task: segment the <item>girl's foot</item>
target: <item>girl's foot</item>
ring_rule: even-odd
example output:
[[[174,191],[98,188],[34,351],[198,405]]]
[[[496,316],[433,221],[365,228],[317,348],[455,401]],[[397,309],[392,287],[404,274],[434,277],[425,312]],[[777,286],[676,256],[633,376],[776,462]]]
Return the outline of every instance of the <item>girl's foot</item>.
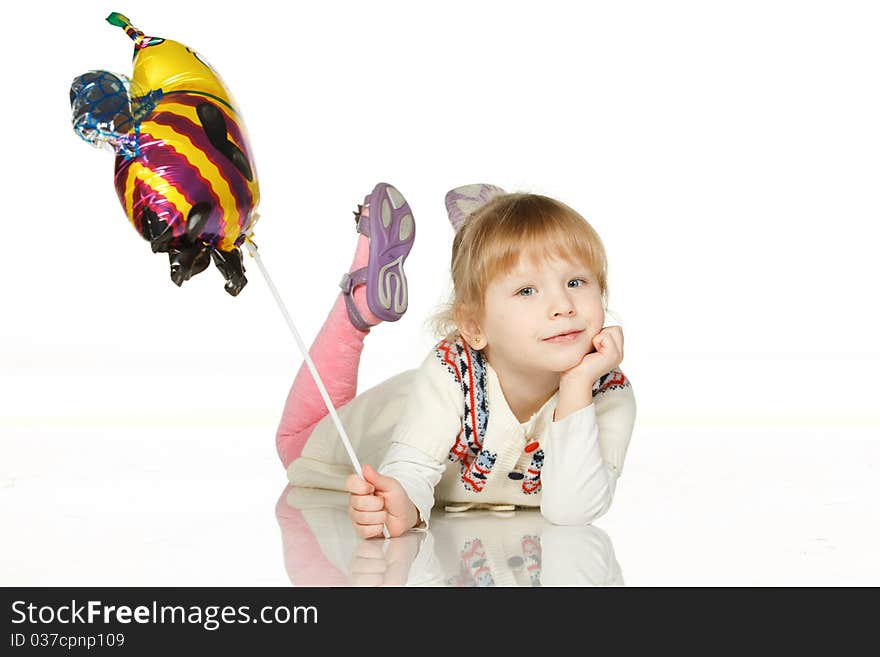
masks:
[[[413,245],[415,234],[415,225],[411,209],[405,199],[396,188],[386,183],[378,183],[355,214],[357,231],[368,239],[368,251],[365,264],[359,267],[363,251],[363,238],[361,238],[353,269],[344,275],[340,284],[350,320],[357,329],[365,331],[382,321],[397,321],[405,312],[408,306],[408,289],[403,264]],[[356,290],[361,285],[365,286],[366,309],[358,301],[364,297]]]
[[[502,189],[493,185],[483,184],[471,184],[453,189],[446,193],[445,203],[450,222],[455,230],[459,229],[468,216],[496,196],[507,193]]]

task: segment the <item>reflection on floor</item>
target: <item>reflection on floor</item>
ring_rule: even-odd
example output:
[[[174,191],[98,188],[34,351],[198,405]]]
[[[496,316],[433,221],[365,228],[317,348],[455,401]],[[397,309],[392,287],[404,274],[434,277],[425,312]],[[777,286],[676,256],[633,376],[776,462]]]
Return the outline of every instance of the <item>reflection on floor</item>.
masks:
[[[880,433],[879,427],[707,427],[637,428],[611,510],[597,521],[598,528],[575,529],[549,526],[534,512],[519,510],[510,519],[472,510],[463,515],[436,513],[428,535],[418,536],[417,557],[404,550],[413,538],[382,543],[382,559],[371,560],[375,543],[361,545],[351,530],[342,499],[327,491],[287,491],[278,505],[286,479],[273,449],[263,448],[273,428],[110,426],[0,427],[0,586],[288,586],[428,581],[442,584],[458,582],[531,583],[527,535],[540,536],[540,578],[541,584],[620,583],[617,561],[624,566],[626,586],[878,586],[880,582]],[[471,539],[475,557],[468,567],[461,554]],[[424,562],[433,562],[441,574],[425,575]],[[481,548],[486,555],[485,570],[479,565]],[[15,398],[12,377],[6,390]]]
[[[286,571],[294,586],[432,586],[461,587],[484,586],[598,586],[623,585],[621,569],[615,557],[611,540],[605,532],[594,526],[568,527],[551,525],[534,509],[499,512],[476,510],[460,513],[433,512],[429,529],[410,532],[394,539],[359,539],[347,514],[347,493],[290,486],[283,491],[276,505],[276,515],[281,531]]]

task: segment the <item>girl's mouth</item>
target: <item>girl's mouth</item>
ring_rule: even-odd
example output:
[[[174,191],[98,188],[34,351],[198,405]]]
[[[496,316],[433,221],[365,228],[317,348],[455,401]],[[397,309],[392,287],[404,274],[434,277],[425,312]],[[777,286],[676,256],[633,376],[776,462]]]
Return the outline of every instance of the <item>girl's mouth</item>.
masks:
[[[579,337],[583,330],[576,331],[572,331],[545,339],[542,341],[553,343],[566,343],[575,341]]]

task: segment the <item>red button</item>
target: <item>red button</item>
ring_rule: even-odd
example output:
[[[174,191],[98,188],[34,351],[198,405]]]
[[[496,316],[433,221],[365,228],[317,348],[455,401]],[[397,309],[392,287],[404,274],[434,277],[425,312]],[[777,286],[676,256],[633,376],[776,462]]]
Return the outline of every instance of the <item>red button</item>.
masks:
[[[524,450],[526,453],[530,453],[536,450],[539,446],[539,442],[533,442],[525,446]]]

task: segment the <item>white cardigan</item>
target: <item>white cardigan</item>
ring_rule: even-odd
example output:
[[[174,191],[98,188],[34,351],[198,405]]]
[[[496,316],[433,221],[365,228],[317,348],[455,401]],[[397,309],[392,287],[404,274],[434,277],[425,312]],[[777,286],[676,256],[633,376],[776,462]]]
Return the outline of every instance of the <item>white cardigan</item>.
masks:
[[[600,378],[593,387],[593,403],[557,422],[551,421],[558,397],[558,391],[526,422],[520,424],[507,404],[497,374],[480,351],[472,350],[460,339],[454,342],[440,341],[416,370],[409,370],[366,391],[337,410],[362,464],[381,461],[378,471],[399,480],[427,524],[436,501],[471,506],[510,505],[540,507],[542,514],[554,524],[588,524],[609,509],[634,426],[636,407],[631,385],[622,372],[616,369]],[[301,454],[288,468],[288,477],[294,485],[344,490],[344,478],[354,470],[329,416],[317,423]]]

